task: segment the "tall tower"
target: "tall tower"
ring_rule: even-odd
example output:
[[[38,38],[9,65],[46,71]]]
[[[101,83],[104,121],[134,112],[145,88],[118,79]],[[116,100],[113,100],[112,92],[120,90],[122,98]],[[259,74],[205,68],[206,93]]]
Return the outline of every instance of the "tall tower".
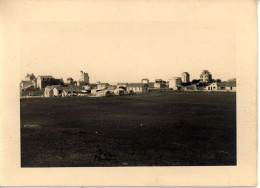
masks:
[[[81,73],[80,80],[78,81],[83,82],[86,84],[89,84],[89,78],[88,73],[86,73],[82,71],[79,72]]]
[[[189,83],[190,81],[190,74],[187,72],[183,72],[181,76],[181,79],[182,83]]]

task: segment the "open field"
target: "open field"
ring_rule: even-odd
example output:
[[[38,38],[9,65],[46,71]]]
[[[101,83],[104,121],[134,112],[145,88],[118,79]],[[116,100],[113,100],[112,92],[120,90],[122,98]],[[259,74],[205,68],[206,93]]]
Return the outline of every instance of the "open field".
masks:
[[[51,167],[122,166],[138,166],[201,165],[236,165],[236,93],[227,93],[189,92],[191,93],[169,91],[165,92],[158,92],[154,91],[148,94],[98,98],[79,97],[65,98],[53,98],[21,99],[21,167]]]

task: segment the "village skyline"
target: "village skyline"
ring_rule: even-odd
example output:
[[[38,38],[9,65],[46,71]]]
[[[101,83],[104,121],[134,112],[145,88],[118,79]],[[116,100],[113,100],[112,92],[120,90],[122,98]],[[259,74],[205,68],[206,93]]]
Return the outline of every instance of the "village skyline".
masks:
[[[95,80],[92,79],[92,74],[88,72],[87,73],[89,74],[90,78],[90,83],[102,82],[106,82],[112,84],[114,84],[126,82],[139,82],[143,79],[145,78],[150,80],[152,82],[156,80],[157,79],[161,79],[165,81],[169,81],[171,78],[176,77],[181,77],[181,74],[184,72],[188,72],[190,75],[190,81],[194,80],[198,80],[200,79],[200,75],[202,71],[203,70],[201,70],[199,74],[194,76],[195,75],[187,71],[184,71],[182,72],[178,75],[173,75],[172,77],[166,78],[165,76],[163,77],[159,77],[149,78],[148,76],[138,77],[138,78],[136,77],[133,79],[132,80],[128,79],[119,79],[116,81],[111,80],[113,81],[102,80],[95,77],[93,73],[93,78],[94,76]],[[80,76],[79,72],[81,71],[77,71],[76,73],[70,74],[66,73],[62,75],[62,74],[53,74],[47,73],[37,74],[34,72],[28,72],[22,75],[21,73],[20,78],[21,76],[20,81],[24,80],[25,75],[28,74],[34,74],[35,77],[36,75],[36,79],[39,76],[45,75],[52,76],[55,78],[62,78],[65,82],[67,79],[68,78],[72,78],[76,81],[80,80]],[[212,79],[215,80],[219,79],[222,81],[227,81],[230,79],[237,78],[234,76],[230,76],[226,79],[224,79],[221,77],[216,77],[215,74],[208,69],[203,69],[204,70],[208,70],[210,71],[212,75]],[[65,75],[77,75],[75,76],[63,76]]]

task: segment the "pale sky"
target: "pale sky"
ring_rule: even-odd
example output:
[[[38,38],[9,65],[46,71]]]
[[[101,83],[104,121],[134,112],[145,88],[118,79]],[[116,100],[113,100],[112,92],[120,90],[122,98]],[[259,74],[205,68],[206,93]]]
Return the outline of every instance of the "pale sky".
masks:
[[[63,77],[64,81],[70,76],[75,80],[79,80],[81,69],[89,74],[91,83],[98,81],[105,82],[139,82],[143,78],[148,78],[151,82],[158,78],[161,78],[167,81],[173,77],[180,77],[182,72],[189,72],[192,79],[198,79],[201,72],[205,69],[210,71],[215,79],[219,78],[223,80],[236,77],[235,72],[236,66],[236,40],[235,25],[230,22],[188,22],[160,21],[156,22],[132,21],[123,21],[119,22],[25,22],[20,24],[20,34],[19,38],[21,74],[19,78],[23,79],[27,73],[34,73],[36,76],[41,75],[51,75],[57,78]]]

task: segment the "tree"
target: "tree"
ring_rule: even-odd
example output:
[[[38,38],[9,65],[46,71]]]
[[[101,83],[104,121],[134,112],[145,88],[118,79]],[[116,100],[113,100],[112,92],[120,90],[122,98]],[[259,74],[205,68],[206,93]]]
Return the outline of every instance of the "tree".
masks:
[[[196,84],[200,82],[201,81],[197,79],[193,79],[192,82],[192,84]]]

